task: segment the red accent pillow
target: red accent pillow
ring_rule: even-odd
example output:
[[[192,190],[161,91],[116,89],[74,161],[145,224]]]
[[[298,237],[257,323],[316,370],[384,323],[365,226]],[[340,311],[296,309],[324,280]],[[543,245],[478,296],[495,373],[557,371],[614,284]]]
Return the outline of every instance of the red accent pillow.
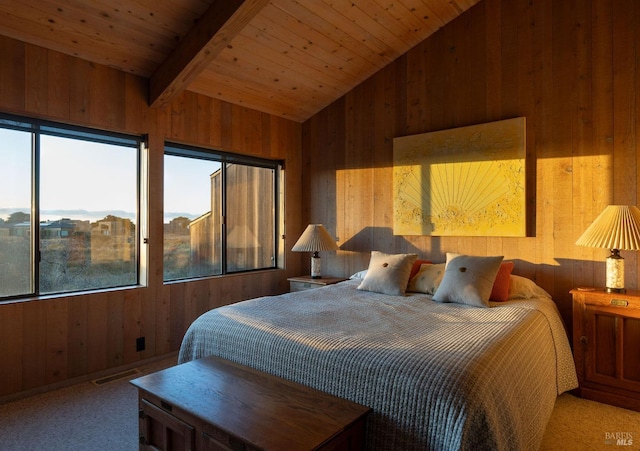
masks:
[[[510,286],[510,276],[514,267],[514,263],[510,261],[501,263],[501,264],[495,279],[491,294],[489,300],[495,302],[503,302],[508,299]]]
[[[413,264],[410,274],[409,281],[418,273],[422,264],[432,264],[432,262],[430,261],[425,260],[421,260],[417,259]]]

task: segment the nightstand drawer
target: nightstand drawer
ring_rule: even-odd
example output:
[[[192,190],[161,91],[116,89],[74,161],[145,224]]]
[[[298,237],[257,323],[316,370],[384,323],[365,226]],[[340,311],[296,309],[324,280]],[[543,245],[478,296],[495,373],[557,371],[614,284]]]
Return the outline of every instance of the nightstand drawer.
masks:
[[[290,281],[290,292],[294,292],[307,290],[320,287],[321,285],[315,284],[308,282]]]
[[[307,290],[321,287],[341,282],[347,279],[344,278],[326,277],[314,279],[309,276],[303,276],[290,278],[288,280],[290,283],[290,292],[294,292]]]

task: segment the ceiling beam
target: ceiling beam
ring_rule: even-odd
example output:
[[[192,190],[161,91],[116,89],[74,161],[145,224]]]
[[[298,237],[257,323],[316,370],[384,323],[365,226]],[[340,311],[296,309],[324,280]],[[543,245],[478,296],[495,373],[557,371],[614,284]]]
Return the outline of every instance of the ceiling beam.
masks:
[[[188,87],[190,83],[194,80],[250,21],[268,4],[270,0],[215,0],[212,4],[172,52],[161,64],[149,80],[149,102],[152,107],[162,108],[169,104],[173,98]]]

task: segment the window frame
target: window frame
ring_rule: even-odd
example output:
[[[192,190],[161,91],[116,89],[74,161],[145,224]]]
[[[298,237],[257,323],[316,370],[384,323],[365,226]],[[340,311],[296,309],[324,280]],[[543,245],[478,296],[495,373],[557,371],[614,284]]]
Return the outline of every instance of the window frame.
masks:
[[[163,273],[163,283],[167,284],[213,277],[220,277],[229,275],[272,270],[282,268],[282,249],[283,244],[281,238],[283,225],[281,221],[282,217],[282,199],[281,193],[284,165],[284,161],[243,155],[225,151],[166,141],[164,145],[164,156],[183,157],[211,161],[220,163],[221,179],[221,227],[218,232],[221,242],[221,273],[185,277],[166,280]],[[274,209],[272,242],[273,248],[273,261],[271,266],[251,269],[233,270],[228,270],[227,239],[227,164],[236,164],[265,169],[270,169],[274,171],[273,192],[272,191]],[[163,245],[163,258],[164,256],[164,243]],[[163,244],[164,242],[164,230],[163,232]]]
[[[143,176],[141,171],[147,147],[147,137],[98,129],[89,127],[73,125],[40,119],[0,113],[0,128],[24,132],[31,134],[31,198],[30,212],[31,242],[30,261],[32,273],[31,292],[16,295],[4,296],[0,295],[0,302],[43,297],[61,297],[83,293],[106,291],[141,286],[146,275],[146,271],[142,264],[142,245],[146,240],[146,231],[141,226],[142,219],[146,212],[141,199]],[[40,242],[42,235],[40,228],[40,217],[41,139],[42,135],[127,147],[136,150],[136,194],[136,209],[134,223],[136,228],[134,252],[135,282],[126,284],[83,289],[42,293],[40,287],[40,265],[41,257]]]

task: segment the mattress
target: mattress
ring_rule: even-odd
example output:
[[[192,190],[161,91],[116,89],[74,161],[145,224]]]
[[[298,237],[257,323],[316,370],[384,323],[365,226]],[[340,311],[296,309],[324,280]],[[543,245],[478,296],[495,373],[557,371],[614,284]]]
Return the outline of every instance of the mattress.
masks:
[[[558,394],[578,386],[569,343],[555,303],[551,299],[541,298],[494,303],[488,308],[434,302],[429,295],[392,296],[357,290],[358,281],[346,281],[317,289],[259,298],[211,310],[196,319],[185,334],[178,357],[180,363],[210,355],[215,355],[369,406],[374,410],[367,420],[366,447],[375,450],[425,449],[436,450],[538,450]]]

